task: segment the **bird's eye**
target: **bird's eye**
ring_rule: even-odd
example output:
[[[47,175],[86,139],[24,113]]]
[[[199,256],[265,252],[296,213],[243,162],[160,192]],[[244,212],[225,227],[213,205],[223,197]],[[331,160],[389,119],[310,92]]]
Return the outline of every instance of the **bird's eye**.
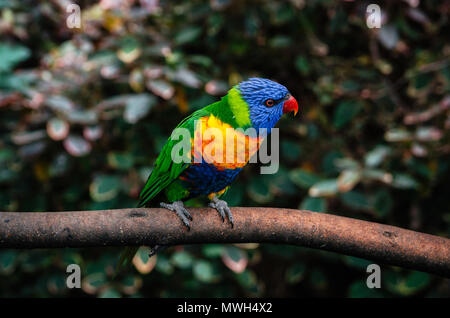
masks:
[[[265,105],[268,107],[272,107],[274,105],[274,101],[273,99],[269,99],[265,101]]]

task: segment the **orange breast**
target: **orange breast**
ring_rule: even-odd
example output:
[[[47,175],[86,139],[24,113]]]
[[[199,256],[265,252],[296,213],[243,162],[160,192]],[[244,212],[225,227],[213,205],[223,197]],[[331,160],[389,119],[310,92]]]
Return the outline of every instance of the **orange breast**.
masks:
[[[199,163],[203,160],[217,167],[219,170],[241,168],[245,166],[249,160],[257,151],[264,139],[256,136],[250,136],[239,129],[235,129],[228,124],[224,123],[212,115],[200,118],[196,123],[194,135],[191,143],[192,147],[192,158],[194,158],[194,164]]]

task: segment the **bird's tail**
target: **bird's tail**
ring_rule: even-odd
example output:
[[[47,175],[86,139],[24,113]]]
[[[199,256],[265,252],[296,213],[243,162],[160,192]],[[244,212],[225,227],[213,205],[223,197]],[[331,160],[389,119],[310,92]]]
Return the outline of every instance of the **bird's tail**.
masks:
[[[131,246],[133,247],[127,247],[123,250],[121,254],[118,262],[115,269],[114,277],[116,277],[119,272],[124,268],[130,264],[132,260],[139,248],[140,247]]]

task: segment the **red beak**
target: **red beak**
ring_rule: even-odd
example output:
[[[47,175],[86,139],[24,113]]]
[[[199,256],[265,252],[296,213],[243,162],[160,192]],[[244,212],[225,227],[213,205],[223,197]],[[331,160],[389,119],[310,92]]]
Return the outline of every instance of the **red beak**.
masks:
[[[283,109],[283,113],[287,113],[293,111],[294,111],[294,116],[297,114],[298,110],[298,104],[296,100],[293,96],[290,96],[289,99],[284,102]]]

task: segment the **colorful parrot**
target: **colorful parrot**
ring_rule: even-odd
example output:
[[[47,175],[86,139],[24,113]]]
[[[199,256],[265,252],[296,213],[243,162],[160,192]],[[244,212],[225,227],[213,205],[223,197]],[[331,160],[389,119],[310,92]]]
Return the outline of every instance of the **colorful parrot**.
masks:
[[[228,189],[230,185],[252,156],[259,148],[265,136],[257,134],[261,128],[265,128],[268,134],[284,113],[293,111],[296,115],[298,111],[298,105],[296,100],[284,86],[270,80],[261,78],[251,78],[238,84],[229,90],[227,94],[218,101],[195,112],[182,121],[176,128],[186,128],[191,134],[191,145],[190,162],[175,163],[171,156],[173,148],[178,141],[169,138],[157,159],[153,169],[141,193],[139,207],[147,206],[158,198],[162,198],[169,203],[161,202],[160,206],[168,209],[176,213],[184,224],[189,230],[192,218],[189,212],[184,206],[183,201],[196,197],[207,196],[210,200],[209,206],[217,210],[224,222],[227,216],[233,228],[234,223],[232,214],[227,202],[219,199]],[[225,138],[219,139],[212,136],[200,138],[194,137],[204,134],[208,128],[213,128],[225,134],[231,130],[236,142],[231,146],[227,145]],[[120,266],[130,261],[138,248],[127,248],[119,262]],[[221,152],[223,156],[213,156],[205,151],[207,146]],[[256,135],[246,135],[245,130],[253,127],[257,133]],[[231,161],[226,155],[227,151],[234,151],[236,154]],[[160,245],[153,248],[151,256],[165,247]]]

